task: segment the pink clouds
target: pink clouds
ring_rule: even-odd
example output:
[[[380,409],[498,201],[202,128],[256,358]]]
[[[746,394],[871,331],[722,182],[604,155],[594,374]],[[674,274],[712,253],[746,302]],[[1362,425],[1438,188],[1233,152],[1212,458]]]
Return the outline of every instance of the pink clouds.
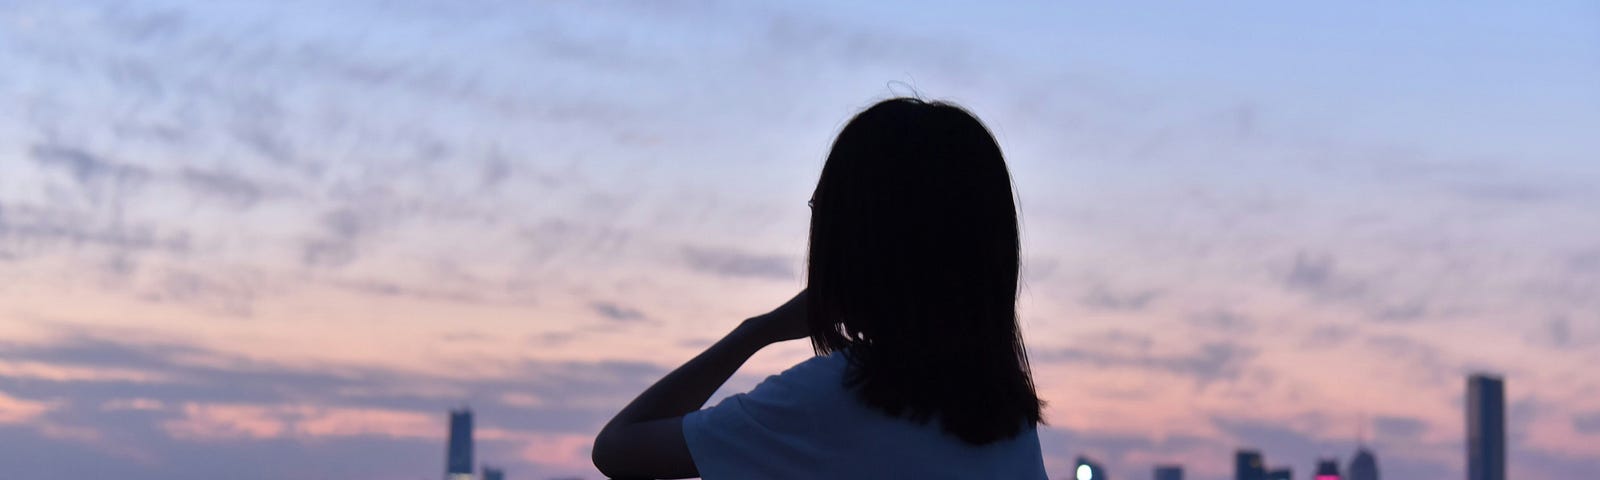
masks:
[[[522,431],[493,428],[479,430],[477,437],[481,441],[509,442],[521,445],[517,450],[520,459],[533,463],[563,470],[584,471],[592,468],[589,457],[593,436],[588,434],[564,434]]]
[[[195,442],[288,439],[306,442],[322,442],[347,437],[373,437],[434,440],[443,441],[446,426],[439,414],[391,409],[327,407],[303,405],[217,404],[185,403],[179,409],[181,416],[161,424],[162,429],[173,438]],[[580,471],[589,468],[588,453],[592,436],[587,434],[565,434],[490,427],[479,429],[475,436],[478,442],[508,443],[516,445],[515,450],[521,460],[561,470]],[[130,406],[145,407],[147,403],[129,402]]]
[[[0,424],[13,424],[27,422],[52,409],[51,403],[20,399],[6,394],[4,391],[0,391]]]
[[[166,382],[174,380],[170,376],[136,369],[109,367],[81,367],[40,362],[10,361],[0,360],[0,377],[35,379],[53,381],[122,381],[146,383],[151,382]]]
[[[278,416],[278,409],[263,406],[245,405],[205,405],[190,403],[182,406],[183,418],[164,422],[161,427],[170,435],[176,438],[200,441],[236,439],[254,439],[278,437],[288,430],[286,420]]]
[[[159,400],[144,398],[121,398],[104,401],[99,408],[103,411],[160,411],[165,409],[165,403]]]
[[[437,416],[408,411],[365,408],[322,407],[310,405],[203,404],[186,402],[181,408],[182,416],[162,424],[163,429],[174,438],[199,441],[214,440],[292,438],[311,440],[328,437],[367,436],[406,438],[438,438],[444,426]]]

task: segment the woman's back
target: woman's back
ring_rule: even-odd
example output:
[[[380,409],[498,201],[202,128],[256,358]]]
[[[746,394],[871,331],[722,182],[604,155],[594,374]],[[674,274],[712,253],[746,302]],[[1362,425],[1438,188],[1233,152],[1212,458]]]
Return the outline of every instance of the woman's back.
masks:
[[[925,423],[890,416],[866,405],[843,382],[848,363],[844,353],[836,352],[807,360],[778,375],[771,376],[750,392],[731,396],[714,407],[691,413],[683,418],[683,434],[700,474],[707,479],[767,478],[828,479],[931,478],[965,479],[976,478],[1046,479],[1036,432],[1031,425],[1014,437],[976,447],[943,430],[936,419]]]
[[[594,452],[596,466],[611,476],[737,478],[1045,478],[1036,430],[1043,420],[1016,314],[1021,251],[1018,216],[1009,173],[997,141],[977,118],[955,105],[899,97],[880,102],[856,115],[838,134],[808,204],[812,208],[805,290],[773,312],[752,318],[644,392],[620,412],[597,436]],[[696,411],[748,357],[767,344],[809,337],[818,356],[712,408]]]

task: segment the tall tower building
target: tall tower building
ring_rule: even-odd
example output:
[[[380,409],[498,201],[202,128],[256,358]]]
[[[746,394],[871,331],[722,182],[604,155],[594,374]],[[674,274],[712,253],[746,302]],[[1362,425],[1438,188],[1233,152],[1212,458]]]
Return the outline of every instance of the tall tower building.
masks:
[[[504,480],[504,474],[502,469],[498,468],[493,468],[485,465],[482,469],[482,480]]]
[[[1467,462],[1468,480],[1502,480],[1506,479],[1504,388],[1503,379],[1482,373],[1471,375],[1468,379],[1466,404],[1467,426]]]
[[[1379,476],[1377,464],[1374,454],[1363,445],[1357,448],[1358,449],[1348,466],[1348,480],[1379,480]]]
[[[464,408],[459,410],[451,410],[449,416],[449,435],[447,453],[447,466],[444,480],[473,480],[473,459],[472,414],[470,410]]]
[[[1339,471],[1338,462],[1336,458],[1319,458],[1314,473],[1313,480],[1342,480]]]
[[[1293,480],[1293,472],[1292,468],[1286,467],[1277,468],[1267,471],[1265,475],[1266,480]]]
[[[1102,466],[1083,456],[1078,456],[1073,478],[1076,480],[1108,480],[1108,475]]]
[[[1236,457],[1235,480],[1265,480],[1266,476],[1264,461],[1260,452],[1256,450],[1246,450],[1242,449],[1236,451]]]
[[[1154,471],[1154,480],[1183,480],[1184,476],[1183,466],[1178,465],[1157,465]]]

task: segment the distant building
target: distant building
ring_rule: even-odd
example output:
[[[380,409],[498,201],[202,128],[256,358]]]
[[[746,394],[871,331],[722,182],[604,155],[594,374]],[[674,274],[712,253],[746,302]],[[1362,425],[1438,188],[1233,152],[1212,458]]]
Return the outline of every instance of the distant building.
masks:
[[[1266,480],[1264,461],[1260,452],[1256,450],[1250,450],[1242,449],[1236,451],[1236,455],[1235,480]]]
[[[1505,433],[1504,384],[1501,378],[1483,374],[1474,374],[1468,378],[1466,405],[1468,480],[1504,480],[1506,476],[1505,447],[1506,438]]]
[[[1333,458],[1322,458],[1318,460],[1314,473],[1313,480],[1341,480],[1337,459]]]
[[[467,409],[449,411],[449,434],[447,456],[446,480],[473,480],[473,462],[472,413]]]
[[[1073,478],[1076,480],[1108,480],[1109,476],[1100,464],[1094,462],[1083,456],[1078,456]]]
[[[1154,480],[1183,480],[1184,476],[1184,472],[1182,466],[1174,465],[1157,465],[1154,471]]]
[[[1285,467],[1269,470],[1265,475],[1266,480],[1293,480],[1293,472],[1292,468]]]
[[[504,480],[503,470],[498,468],[493,468],[485,465],[482,469],[482,480]]]
[[[1379,480],[1379,476],[1377,464],[1374,454],[1363,445],[1359,447],[1355,455],[1350,462],[1348,466],[1348,480]]]

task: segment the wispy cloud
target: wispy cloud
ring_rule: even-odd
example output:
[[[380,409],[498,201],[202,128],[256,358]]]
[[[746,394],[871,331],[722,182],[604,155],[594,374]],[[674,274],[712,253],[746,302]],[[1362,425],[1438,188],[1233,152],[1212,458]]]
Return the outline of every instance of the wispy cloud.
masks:
[[[266,195],[265,188],[250,178],[226,172],[204,170],[193,167],[183,167],[179,175],[180,183],[195,193],[201,199],[219,201],[239,209],[246,209],[252,207]]]
[[[369,368],[281,365],[182,344],[73,336],[46,343],[0,345],[9,363],[0,364],[0,424],[27,425],[40,435],[70,430],[88,433],[89,437],[57,439],[94,449],[115,448],[134,449],[151,464],[126,471],[136,479],[164,470],[187,472],[204,467],[186,459],[194,446],[222,443],[287,441],[306,446],[354,442],[361,445],[399,441],[417,454],[432,452],[444,436],[443,410],[458,403],[471,400],[488,430],[500,433],[483,437],[491,451],[503,452],[500,463],[530,462],[519,452],[554,435],[588,439],[615,408],[666,370],[656,365],[616,362],[586,363],[523,361],[506,376],[451,377]],[[269,448],[233,451],[241,465],[267,466],[280,461]],[[586,456],[558,457],[547,453],[536,458],[556,469],[587,468]],[[140,377],[61,375],[74,369],[92,372],[137,371]],[[538,402],[501,402],[496,399],[538,397]],[[71,397],[70,403],[42,400]]]
[[[1188,317],[1188,323],[1197,328],[1208,331],[1222,332],[1236,335],[1253,333],[1257,328],[1257,321],[1241,313],[1227,309],[1215,309],[1194,313]]]
[[[191,238],[184,230],[165,230],[150,224],[132,223],[120,223],[99,214],[61,206],[47,206],[13,203],[0,203],[0,246],[19,258],[87,247],[101,248],[116,252],[135,254],[151,251],[169,254],[184,254],[191,250]]]
[[[647,318],[641,311],[612,302],[602,301],[597,301],[590,304],[591,309],[596,313],[610,320],[624,323],[641,321]]]
[[[1572,425],[1574,429],[1581,433],[1591,435],[1600,436],[1600,411],[1593,411],[1576,414],[1572,418]]]
[[[1159,299],[1163,292],[1158,289],[1147,289],[1120,291],[1114,291],[1105,285],[1096,283],[1081,299],[1081,303],[1092,308],[1110,310],[1136,311],[1143,310],[1153,302]]]
[[[112,162],[99,156],[77,148],[52,144],[35,144],[29,151],[32,158],[42,166],[62,169],[80,184],[88,185],[95,182],[138,183],[147,180],[150,175],[148,169],[137,166]]]
[[[1385,415],[1374,417],[1372,421],[1377,437],[1390,442],[1411,442],[1416,440],[1426,431],[1428,423],[1422,419],[1410,417]]]
[[[1037,349],[1029,352],[1034,361],[1044,363],[1059,363],[1080,364],[1101,368],[1125,368],[1158,372],[1190,378],[1199,384],[1203,384],[1235,378],[1255,355],[1255,350],[1248,346],[1225,342],[1213,342],[1201,344],[1194,352],[1160,353],[1151,350],[1148,343],[1141,342],[1136,350],[1119,349],[1115,350],[1092,347],[1071,347],[1052,349]]]
[[[7,395],[0,390],[0,424],[12,424],[26,422],[50,410],[52,407],[48,402],[24,400]]]
[[[1368,287],[1363,280],[1350,277],[1337,270],[1334,256],[1327,254],[1315,254],[1298,251],[1283,278],[1284,286],[1292,290],[1302,291],[1320,298],[1339,300],[1352,298],[1366,293]]]
[[[766,278],[773,279],[795,279],[794,262],[791,258],[779,255],[757,254],[732,249],[700,246],[691,246],[682,248],[682,256],[688,267],[694,270],[721,276]]]

